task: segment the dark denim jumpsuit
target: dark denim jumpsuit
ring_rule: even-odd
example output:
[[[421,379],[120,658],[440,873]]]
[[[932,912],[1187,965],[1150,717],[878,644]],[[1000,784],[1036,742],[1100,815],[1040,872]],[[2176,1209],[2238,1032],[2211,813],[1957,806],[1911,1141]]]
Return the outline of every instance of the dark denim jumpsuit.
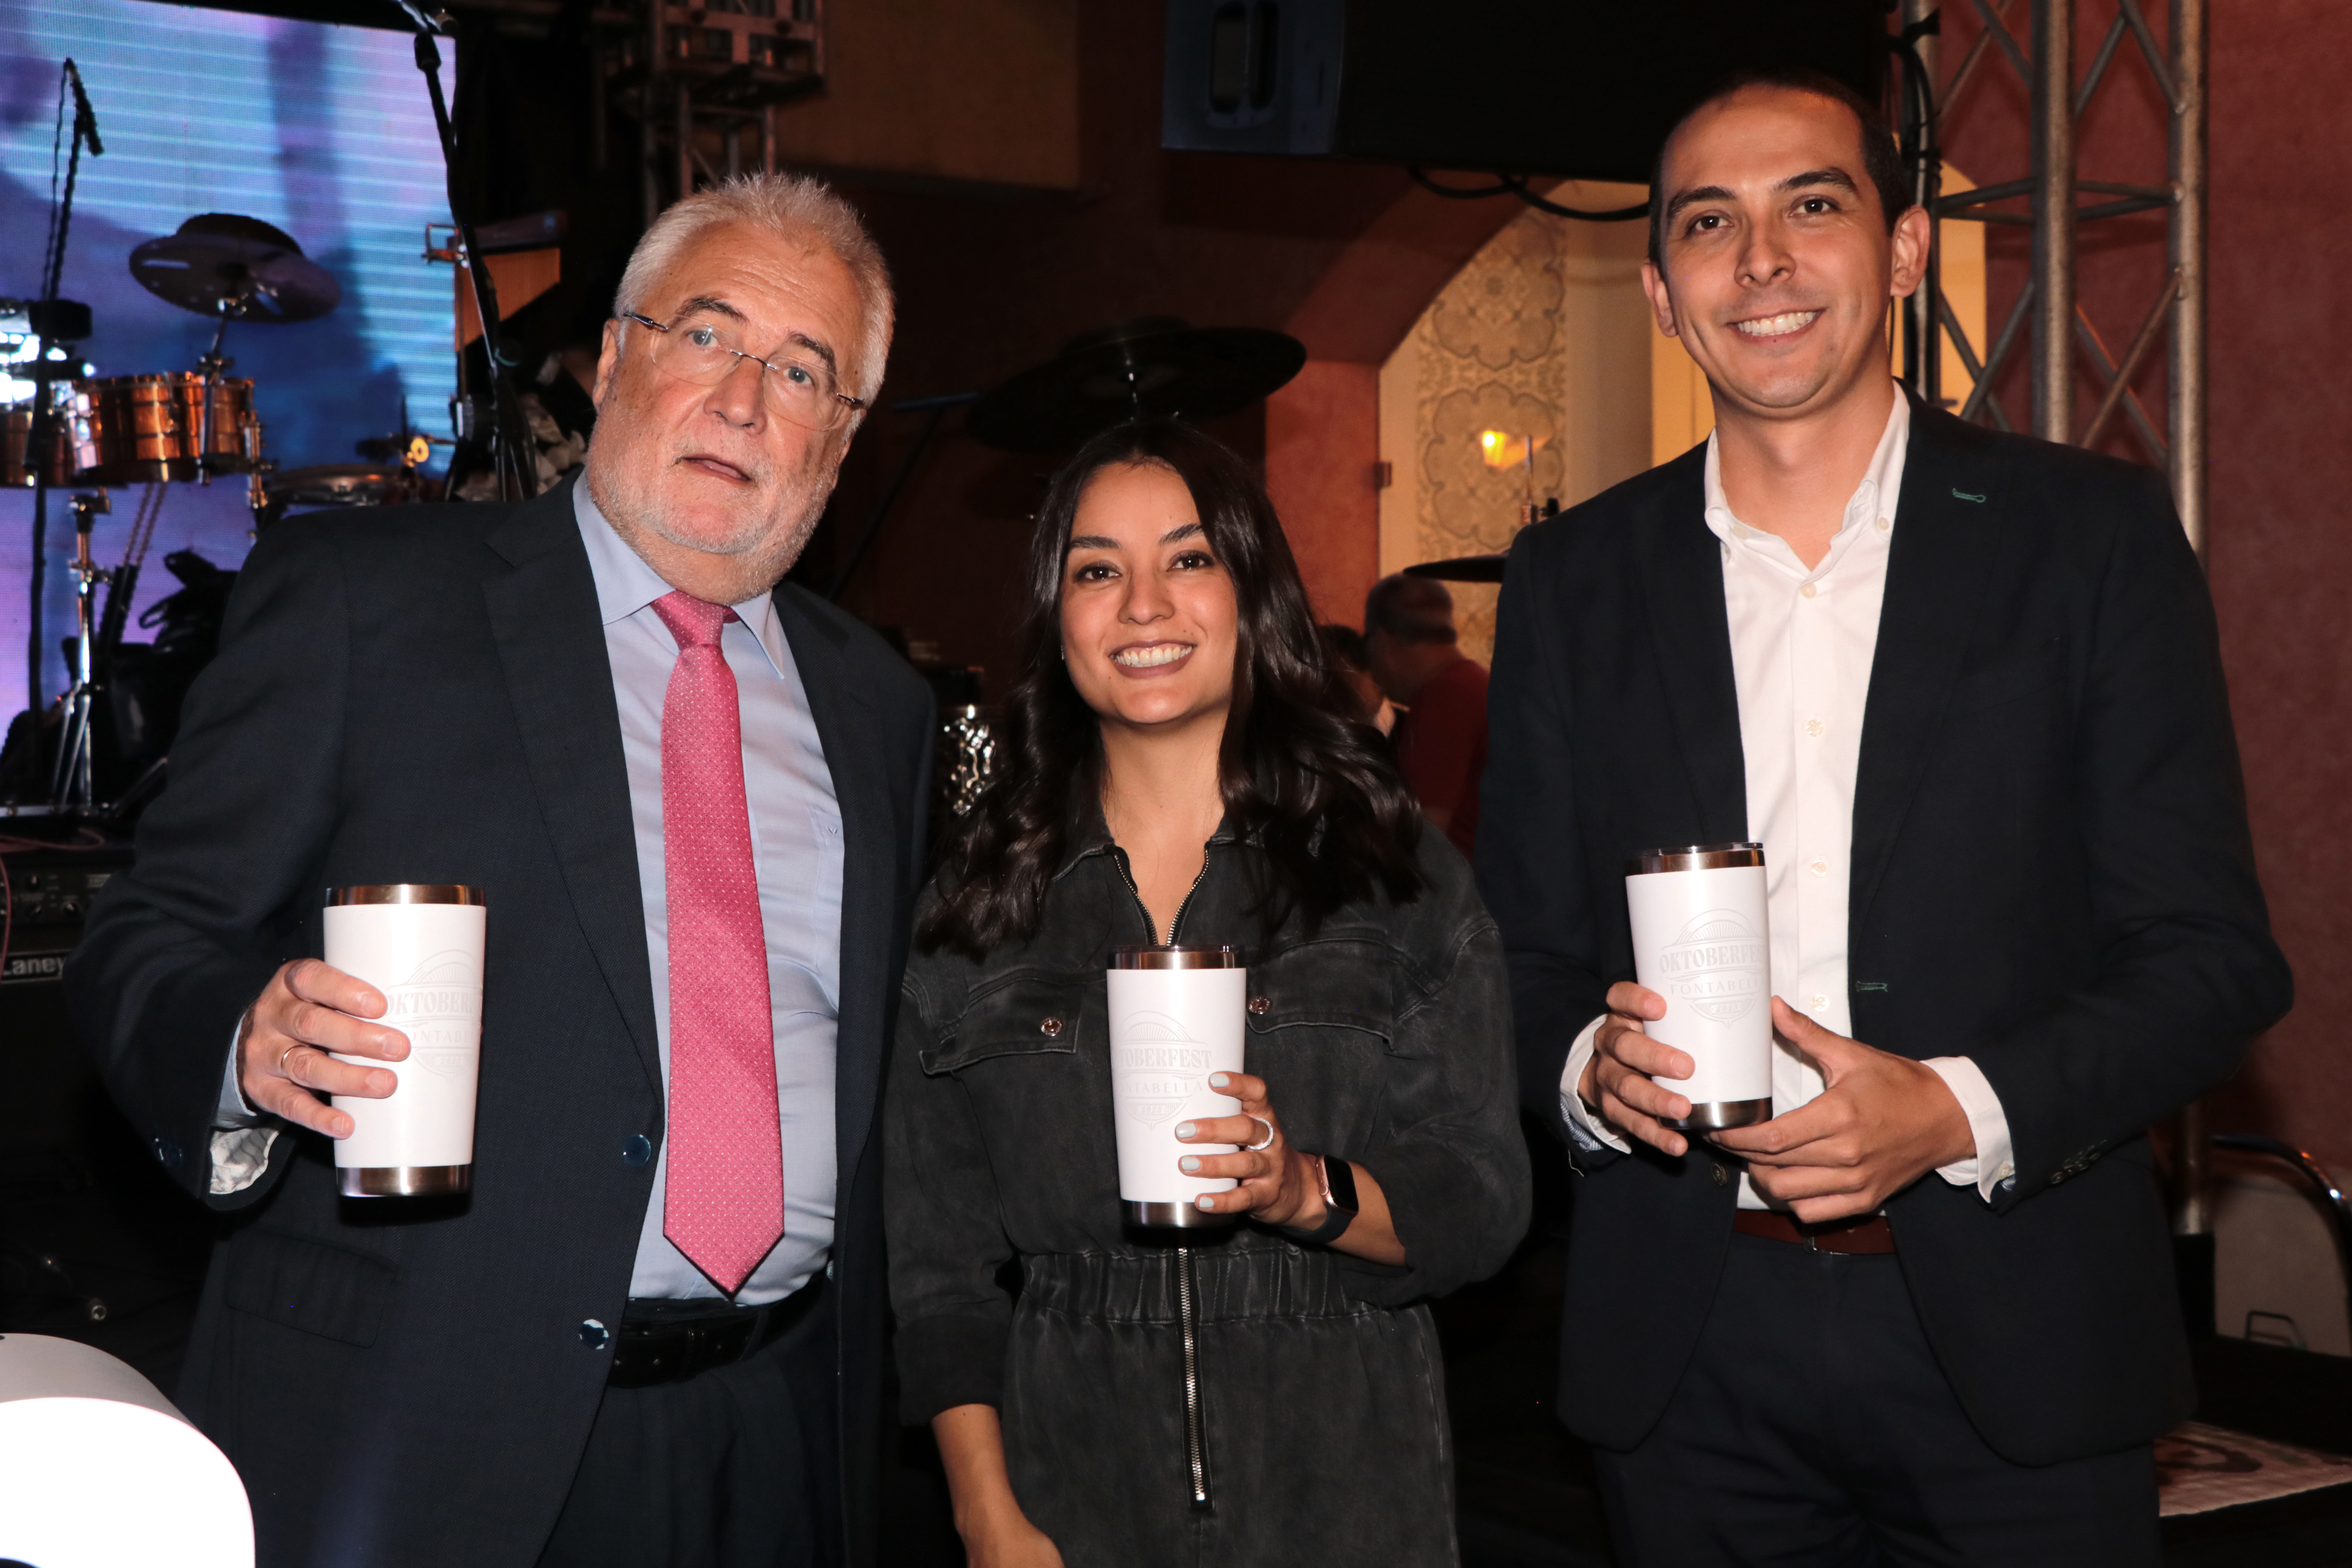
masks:
[[[1295,1148],[1347,1158],[1379,1179],[1410,1262],[1397,1268],[1289,1242],[1267,1227],[1155,1233],[1123,1226],[1111,1113],[1105,966],[1111,948],[1159,940],[1098,816],[1057,873],[1038,935],[977,963],[944,952],[916,956],[908,968],[887,1110],[886,1196],[905,1417],[919,1422],[962,1403],[999,1407],[1015,1496],[1072,1568],[1336,1568],[1455,1563],[1451,1457],[1439,1346],[1424,1301],[1497,1269],[1528,1222],[1528,1161],[1515,1114],[1507,978],[1496,932],[1457,853],[1438,833],[1423,831],[1420,860],[1431,885],[1408,904],[1351,904],[1307,938],[1295,920],[1264,941],[1244,859],[1259,852],[1220,831],[1172,937],[1186,943],[1242,943],[1249,963],[1246,1069],[1263,1078]]]

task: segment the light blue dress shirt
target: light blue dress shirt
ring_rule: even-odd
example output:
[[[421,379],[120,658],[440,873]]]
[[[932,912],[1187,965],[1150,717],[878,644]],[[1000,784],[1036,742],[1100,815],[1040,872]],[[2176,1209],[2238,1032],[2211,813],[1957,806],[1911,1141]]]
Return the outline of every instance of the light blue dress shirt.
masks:
[[[738,686],[750,826],[768,957],[785,1194],[784,1234],[733,1299],[745,1306],[776,1300],[798,1289],[825,1266],[833,1235],[836,1182],[835,1083],[844,843],[837,797],[803,686],[770,595],[734,606],[738,619],[724,626],[720,645]],[[613,530],[591,499],[585,479],[573,489],[575,512],[593,572],[618,709],[630,795],[665,1096],[672,1056],[661,774],[661,717],[677,645],[651,605],[672,589]],[[722,1292],[663,1235],[667,1140],[657,1161],[628,1294],[633,1298],[711,1299]]]

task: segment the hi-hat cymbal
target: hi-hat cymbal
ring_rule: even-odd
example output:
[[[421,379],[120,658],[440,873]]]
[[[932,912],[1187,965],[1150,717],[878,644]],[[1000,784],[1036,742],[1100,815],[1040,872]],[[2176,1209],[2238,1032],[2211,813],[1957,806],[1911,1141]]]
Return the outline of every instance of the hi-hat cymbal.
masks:
[[[1130,321],[1075,339],[1051,362],[1016,375],[982,395],[968,416],[967,429],[983,442],[1017,452],[1058,452],[1077,445],[1099,431],[1134,417],[1165,416],[1206,418],[1234,411],[1286,384],[1306,362],[1305,345],[1284,333],[1258,329],[1195,329],[1177,318],[1157,317]]]
[[[291,237],[267,223],[233,215],[207,214],[189,218],[173,235],[144,241],[132,251],[129,265],[135,279],[167,302],[205,316],[245,321],[289,323],[316,319],[334,310],[342,297],[339,284],[324,268],[308,258]]]

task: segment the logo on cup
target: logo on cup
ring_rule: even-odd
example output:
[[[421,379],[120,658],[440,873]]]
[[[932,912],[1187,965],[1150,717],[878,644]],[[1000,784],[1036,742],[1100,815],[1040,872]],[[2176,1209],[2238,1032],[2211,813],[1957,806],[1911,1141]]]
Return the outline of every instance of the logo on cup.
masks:
[[[386,988],[387,1011],[383,1021],[407,1035],[418,1064],[442,1077],[457,1077],[469,1070],[471,1058],[478,1045],[482,976],[477,960],[467,952],[452,949],[425,958],[405,983]]]
[[[1130,1014],[1117,1030],[1113,1047],[1116,1104],[1121,1113],[1154,1128],[1174,1117],[1198,1090],[1210,1065],[1208,1048],[1192,1037],[1178,1019],[1154,1011]]]
[[[1685,1004],[1716,1023],[1732,1023],[1750,1013],[1766,991],[1767,955],[1764,942],[1743,917],[1728,910],[1713,910],[1695,917],[1661,954],[1661,965],[1674,1001]]]

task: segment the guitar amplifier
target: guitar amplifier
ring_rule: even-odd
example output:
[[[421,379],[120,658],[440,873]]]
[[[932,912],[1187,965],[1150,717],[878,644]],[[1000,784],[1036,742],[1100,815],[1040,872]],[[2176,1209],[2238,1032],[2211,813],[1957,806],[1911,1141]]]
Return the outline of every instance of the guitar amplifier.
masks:
[[[133,862],[129,842],[83,847],[35,846],[15,837],[0,854],[0,1331],[51,1334],[87,1342],[127,1361],[167,1391],[173,1385],[218,1220],[170,1183],[113,1103],[72,1026],[65,1003],[64,970],[99,892]]]

